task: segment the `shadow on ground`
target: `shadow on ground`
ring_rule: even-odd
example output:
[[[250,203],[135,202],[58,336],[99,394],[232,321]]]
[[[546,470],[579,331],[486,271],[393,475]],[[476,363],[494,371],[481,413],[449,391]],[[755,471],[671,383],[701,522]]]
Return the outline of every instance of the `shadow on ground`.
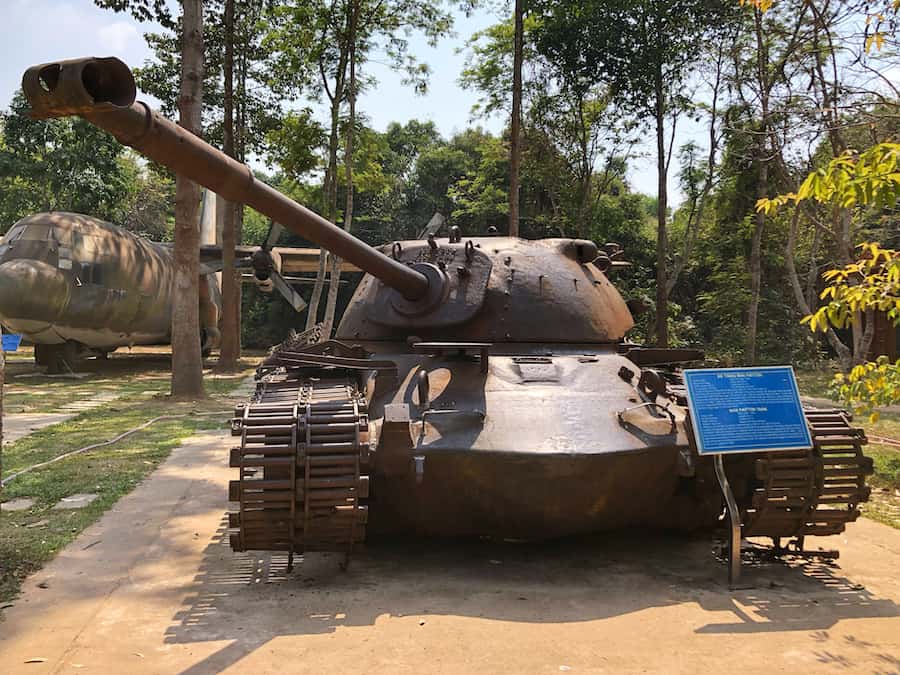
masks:
[[[890,599],[880,599],[844,576],[834,562],[795,559],[767,562],[752,555],[744,572],[753,589],[729,592],[725,584],[726,567],[713,556],[710,539],[658,534],[614,534],[538,544],[485,542],[383,541],[356,555],[347,572],[339,571],[339,555],[311,554],[288,574],[286,555],[231,553],[224,521],[208,546],[193,585],[164,637],[170,645],[230,639],[231,643],[189,669],[188,673],[218,672],[278,637],[329,633],[340,627],[371,626],[380,617],[454,615],[515,622],[558,623],[604,619],[649,608],[692,602],[708,613],[731,612],[733,620],[695,627],[696,634],[808,631],[827,636],[827,629],[843,619],[900,616],[900,607]]]

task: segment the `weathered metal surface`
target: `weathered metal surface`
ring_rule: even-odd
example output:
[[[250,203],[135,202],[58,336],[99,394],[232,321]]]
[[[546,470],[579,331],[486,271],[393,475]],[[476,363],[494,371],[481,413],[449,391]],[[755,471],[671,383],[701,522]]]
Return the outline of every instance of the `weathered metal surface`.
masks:
[[[379,282],[369,277],[361,282],[337,329],[337,339],[366,342],[404,341],[411,333],[425,341],[443,341],[545,344],[576,343],[617,343],[634,324],[623,298],[611,283],[593,264],[581,262],[575,257],[572,240],[555,239],[532,241],[502,237],[464,238],[464,243],[450,243],[448,239],[437,239],[438,250],[434,253],[425,242],[403,242],[397,259],[412,262],[430,256],[441,262],[447,261],[447,273],[453,280],[458,274],[458,261],[468,246],[474,252],[471,278],[458,284],[459,292],[449,295],[443,308],[422,316],[411,314],[399,318],[390,313]],[[489,268],[476,263],[483,255],[493,262]],[[483,282],[481,275],[485,270],[490,273]]]
[[[0,241],[0,318],[9,328],[25,335],[34,343],[36,364],[55,370],[73,368],[78,358],[85,354],[105,354],[121,346],[167,343],[170,339],[174,264],[170,246],[148,241],[110,223],[77,213],[50,212],[31,215],[15,223]],[[219,296],[217,283],[211,275],[200,275],[200,328],[204,351],[215,347],[218,341]]]
[[[241,435],[241,446],[231,454],[231,465],[239,470],[239,478],[229,485],[229,499],[239,504],[239,510],[230,516],[230,526],[236,529],[230,540],[233,550],[274,550],[296,552],[342,550],[349,554],[353,546],[365,538],[367,508],[363,502],[368,496],[368,423],[365,399],[358,390],[354,377],[339,376],[323,378],[306,375],[269,374],[260,381],[253,402],[239,409],[235,424]]]
[[[773,537],[798,537],[801,550],[803,537],[811,535],[826,536],[841,533],[847,524],[860,516],[858,506],[869,499],[870,489],[864,481],[873,471],[873,461],[862,454],[862,446],[868,442],[862,429],[852,427],[847,412],[840,410],[807,409],[805,413],[812,432],[814,447],[809,451],[770,453],[755,460],[755,477],[761,484],[754,489],[745,517],[745,528],[748,535],[765,535]]]
[[[27,335],[37,346],[36,356],[40,365],[49,365],[54,356],[72,351],[76,345],[104,352],[123,345],[164,343],[169,339],[171,327],[171,306],[174,266],[170,248],[147,241],[109,223],[79,214],[63,212],[50,212],[28,216],[14,224],[0,242],[0,319],[11,329]],[[201,283],[201,329],[207,341],[205,347],[213,346],[217,333],[218,307],[209,283]]]

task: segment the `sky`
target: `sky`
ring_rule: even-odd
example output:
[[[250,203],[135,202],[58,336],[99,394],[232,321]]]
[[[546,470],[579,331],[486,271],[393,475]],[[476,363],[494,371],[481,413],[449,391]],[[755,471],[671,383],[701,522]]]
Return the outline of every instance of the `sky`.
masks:
[[[82,56],[116,56],[131,66],[139,66],[152,56],[142,37],[152,26],[138,24],[130,15],[97,8],[91,0],[0,0],[0,44],[3,50],[0,60],[0,108],[6,108],[20,84],[22,74],[27,67],[39,63]],[[411,39],[411,50],[420,60],[429,64],[432,72],[428,93],[421,96],[402,84],[400,75],[383,64],[371,63],[366,68],[378,79],[378,85],[362,97],[357,107],[367,115],[373,127],[383,131],[391,121],[405,122],[410,119],[431,120],[445,137],[462,130],[472,122],[471,109],[477,98],[475,93],[461,88],[457,82],[465,60],[465,53],[458,53],[471,34],[496,22],[498,18],[484,10],[470,16],[456,15],[455,37],[443,40],[436,48],[429,47],[422,38]],[[656,170],[650,147],[639,149],[646,157],[632,160],[628,180],[634,190],[656,195]],[[476,122],[496,134],[504,127],[505,119],[476,120]],[[675,142],[680,143],[700,133],[696,129],[680,132]],[[678,202],[676,179],[670,175],[670,191]]]

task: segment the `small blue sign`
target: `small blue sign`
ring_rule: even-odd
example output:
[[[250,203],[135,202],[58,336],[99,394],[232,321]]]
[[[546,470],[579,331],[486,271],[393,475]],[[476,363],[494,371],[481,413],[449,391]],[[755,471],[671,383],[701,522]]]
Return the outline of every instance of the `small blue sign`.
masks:
[[[17,351],[22,339],[22,335],[12,334],[2,334],[2,350],[5,352],[15,352]]]
[[[793,370],[790,366],[716,369],[694,369],[684,371],[690,413],[699,454],[704,455],[807,449],[813,447],[810,431],[803,411]]]

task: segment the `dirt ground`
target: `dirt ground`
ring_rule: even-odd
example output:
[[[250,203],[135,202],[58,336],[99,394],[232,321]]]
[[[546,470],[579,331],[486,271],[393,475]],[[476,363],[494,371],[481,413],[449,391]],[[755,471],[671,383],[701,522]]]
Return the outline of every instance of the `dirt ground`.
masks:
[[[900,531],[863,519],[850,527],[847,535],[815,542],[842,550],[840,561],[752,564],[746,577],[755,587],[730,593],[725,584],[726,568],[712,557],[710,536],[694,538],[644,534],[610,535],[539,545],[481,543],[383,542],[356,556],[348,572],[341,572],[336,556],[312,555],[288,576],[285,557],[230,553],[223,523],[230,437],[214,434],[193,439],[26,584],[20,600],[4,611],[0,628],[0,673],[126,672],[130,673],[295,672],[324,673],[700,673],[900,673]]]

